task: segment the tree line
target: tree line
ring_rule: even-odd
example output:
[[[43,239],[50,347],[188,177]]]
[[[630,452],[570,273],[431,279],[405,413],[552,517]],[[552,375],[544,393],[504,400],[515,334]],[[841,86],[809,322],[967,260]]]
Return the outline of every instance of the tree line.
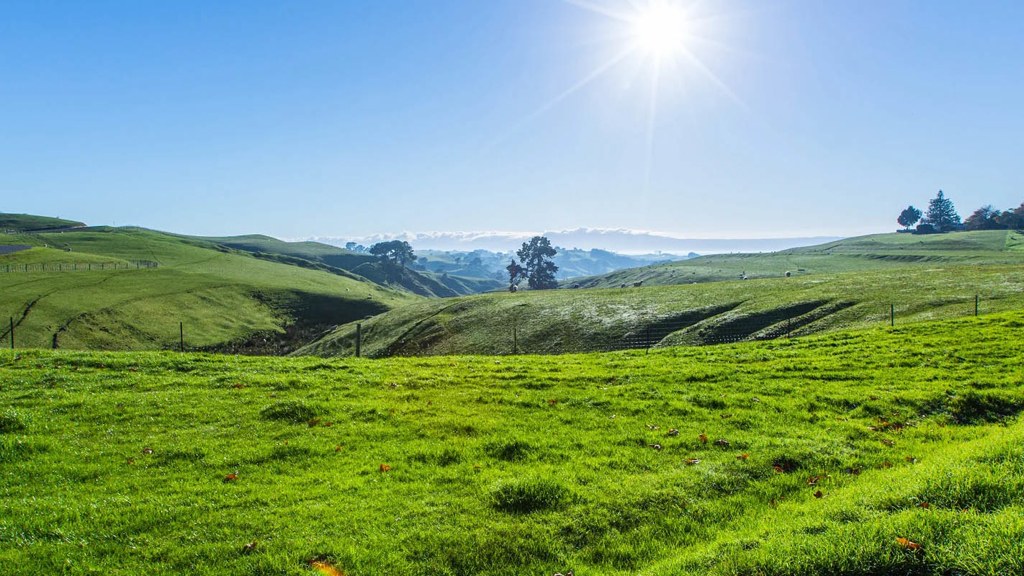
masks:
[[[982,206],[962,221],[952,201],[940,190],[934,199],[930,199],[927,212],[923,213],[912,205],[903,210],[897,218],[897,222],[907,231],[916,224],[915,233],[923,233],[948,232],[958,230],[979,230],[1024,229],[1024,203],[1017,207],[1001,211],[996,209],[991,205]]]

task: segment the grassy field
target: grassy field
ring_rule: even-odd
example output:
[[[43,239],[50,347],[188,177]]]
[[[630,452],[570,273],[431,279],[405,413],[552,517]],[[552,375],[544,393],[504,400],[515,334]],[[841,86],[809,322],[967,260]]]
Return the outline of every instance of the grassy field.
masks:
[[[968,264],[1024,264],[1024,231],[994,231],[958,232],[938,235],[882,234],[851,238],[820,245],[762,254],[723,254],[623,270],[604,275],[571,280],[564,285],[580,284],[583,288],[616,288],[642,281],[646,285],[676,285],[739,279],[744,275],[751,279],[784,277],[787,271],[794,276],[859,272]]]
[[[1012,312],[975,318],[769,342],[590,355],[387,359],[259,358],[166,353],[0,352],[0,563],[4,574],[164,574],[523,575],[573,571],[582,575],[954,575],[1009,576],[1024,573],[1024,427],[1016,418],[1024,406],[1024,312]]]
[[[829,273],[783,278],[620,289],[596,289],[484,294],[470,297],[411,303],[362,322],[362,350],[365,355],[510,354],[513,350],[513,326],[519,352],[536,353],[584,352],[615,349],[630,340],[645,339],[650,325],[652,345],[702,344],[751,339],[788,333],[794,336],[890,323],[890,303],[895,305],[896,321],[900,324],[974,314],[975,294],[981,297],[979,312],[986,313],[1024,308],[1024,265],[955,265],[939,262],[927,267],[916,266],[861,272]],[[345,356],[354,354],[356,325],[350,323],[298,351],[300,355]]]
[[[36,263],[78,265],[78,271],[0,273],[0,319],[0,347],[10,344],[7,317],[13,317],[16,324],[16,343],[21,347],[121,350],[164,349],[179,345],[179,322],[184,322],[187,347],[274,353],[288,352],[330,326],[366,317],[416,299],[411,295],[382,287],[353,274],[325,272],[257,258],[252,255],[197,240],[190,240],[143,229],[102,227],[60,233],[0,235],[0,243],[36,246],[29,250],[0,256],[0,271],[5,264]],[[160,263],[158,268],[138,270],[88,270],[89,264],[121,262],[143,260]]]

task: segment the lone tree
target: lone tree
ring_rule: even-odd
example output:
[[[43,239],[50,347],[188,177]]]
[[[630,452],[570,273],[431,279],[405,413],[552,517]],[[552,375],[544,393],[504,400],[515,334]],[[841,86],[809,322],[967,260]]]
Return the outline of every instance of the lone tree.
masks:
[[[551,259],[557,253],[547,238],[542,236],[535,236],[529,242],[523,243],[522,248],[515,253],[521,263],[517,265],[521,268],[520,278],[526,278],[531,289],[552,289],[558,287],[555,275],[558,269]],[[512,274],[512,265],[508,269]]]
[[[902,211],[897,219],[897,223],[908,229],[920,220],[922,212],[911,205]]]
[[[944,193],[940,190],[935,198],[929,201],[929,206],[926,218],[926,222],[931,224],[939,231],[947,231],[958,226],[961,222],[960,217],[956,211],[952,201],[945,197]]]
[[[405,241],[394,240],[375,244],[370,248],[370,254],[377,256],[384,267],[386,275],[390,278],[399,270],[404,268],[407,263],[415,261],[415,255],[411,246]]]
[[[514,291],[516,290],[520,281],[527,276],[525,269],[521,266],[513,259],[512,259],[506,269],[509,274],[509,290]]]

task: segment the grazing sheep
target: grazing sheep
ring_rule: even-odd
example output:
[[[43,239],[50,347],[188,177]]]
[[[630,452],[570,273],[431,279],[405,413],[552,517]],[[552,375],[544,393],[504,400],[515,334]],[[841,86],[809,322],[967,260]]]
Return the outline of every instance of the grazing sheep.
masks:
[[[626,284],[625,283],[621,283],[623,284],[620,284],[620,288],[626,288]]]
[[[516,293],[518,290],[518,286],[516,285],[511,285],[509,289],[510,292],[512,293]]]
[[[643,282],[643,280],[641,280],[633,283],[633,287],[638,287],[642,286]]]
[[[785,274],[786,278],[791,277],[791,273],[790,271],[786,271]]]
[[[574,289],[579,289],[581,287],[579,283],[576,283],[572,285],[573,290]]]

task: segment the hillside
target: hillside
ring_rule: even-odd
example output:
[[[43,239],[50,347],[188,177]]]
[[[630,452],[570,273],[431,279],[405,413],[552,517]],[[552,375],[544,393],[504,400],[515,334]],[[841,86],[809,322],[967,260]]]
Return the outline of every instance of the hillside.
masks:
[[[286,242],[267,236],[255,235],[228,237],[198,237],[199,240],[234,249],[252,253],[261,258],[331,272],[343,270],[359,275],[383,286],[421,296],[434,297],[449,297],[483,292],[503,287],[502,283],[493,279],[471,278],[434,274],[407,269],[397,276],[387,277],[377,259],[370,254],[354,252],[326,244],[311,241],[301,242]]]
[[[51,229],[72,228],[86,226],[81,222],[49,217],[24,214],[18,214],[0,213],[0,233],[7,231],[31,231]]]
[[[826,273],[853,272],[936,265],[1002,263],[1024,263],[1024,232],[993,230],[992,231],[958,232],[938,235],[882,234],[851,238],[819,245],[768,253],[720,254],[623,270],[604,275],[578,278],[563,283],[566,287],[578,283],[584,288],[614,288],[642,281],[644,285],[675,285],[740,279],[744,274],[748,279],[784,277],[787,271],[796,276]]]
[[[0,317],[5,320],[0,330],[0,346],[10,345],[8,317],[14,318],[17,346],[116,350],[168,349],[179,346],[179,322],[184,323],[184,344],[190,348],[274,354],[288,352],[334,325],[366,317],[416,299],[408,294],[382,287],[347,272],[342,275],[259,259],[250,254],[206,242],[142,229],[97,227],[62,232],[0,235],[0,244],[31,248],[0,256]]]
[[[0,352],[0,559],[5,574],[194,574],[497,575],[546,574],[686,576],[933,575],[1007,576],[1024,573],[1024,445],[1022,364],[1024,312],[765,343],[557,357],[463,357],[327,361],[315,358],[247,358],[171,353]]]
[[[989,232],[927,237],[925,245],[909,235],[874,237],[775,254],[718,256],[631,271],[649,278],[722,265],[724,273],[706,275],[703,282],[661,286],[645,281],[642,287],[489,294],[440,302],[418,302],[363,322],[363,353],[371,355],[498,354],[513,352],[546,353],[597,351],[625,347],[715,343],[791,335],[796,336],[890,322],[890,305],[894,305],[897,322],[904,323],[974,313],[975,294],[981,298],[981,313],[1024,307],[1024,253],[1018,233]],[[355,325],[345,325],[297,352],[325,356],[354,354]],[[731,269],[746,270],[750,280],[710,281],[732,277]],[[796,272],[789,278],[771,271],[791,264]]]

